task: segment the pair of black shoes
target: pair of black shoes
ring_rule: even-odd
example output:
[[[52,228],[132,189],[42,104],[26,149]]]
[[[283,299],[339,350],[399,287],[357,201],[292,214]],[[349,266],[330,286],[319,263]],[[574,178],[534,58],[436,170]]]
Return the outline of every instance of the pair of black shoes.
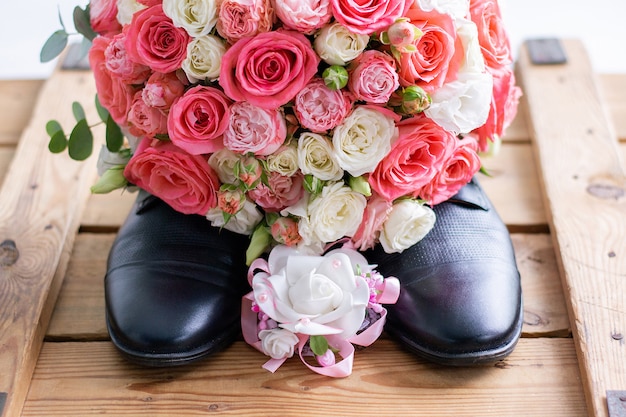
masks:
[[[110,253],[105,285],[107,325],[113,344],[132,362],[152,366],[163,366],[187,363],[219,351],[234,341],[239,336],[241,298],[249,289],[246,278],[245,255],[249,237],[214,228],[203,217],[179,214],[157,198],[142,192],[131,214],[120,230]],[[388,306],[387,331],[415,353],[432,361],[449,365],[468,365],[500,360],[511,353],[520,335],[522,324],[522,301],[519,275],[508,231],[479,185],[473,180],[450,200],[434,207],[438,219],[433,230],[419,243],[400,254],[387,254],[378,249],[365,253],[371,263],[378,264],[378,270],[386,276],[397,276],[401,283],[400,298],[396,304]]]

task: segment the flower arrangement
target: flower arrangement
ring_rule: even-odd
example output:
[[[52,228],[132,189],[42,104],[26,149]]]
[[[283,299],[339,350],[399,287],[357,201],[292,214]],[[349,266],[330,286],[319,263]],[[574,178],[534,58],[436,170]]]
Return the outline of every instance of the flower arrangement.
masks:
[[[392,277],[384,278],[369,265],[365,257],[355,250],[343,248],[330,251],[322,256],[306,255],[291,247],[280,245],[273,248],[267,261],[260,258],[255,261],[250,269],[249,278],[252,290],[244,299],[242,314],[242,327],[245,340],[251,345],[271,358],[263,367],[273,372],[287,359],[293,356],[296,350],[303,363],[313,371],[327,376],[343,377],[351,374],[354,350],[353,344],[368,346],[376,340],[382,332],[387,310],[380,304],[391,304],[396,302],[399,294],[399,281]],[[317,366],[306,361],[306,356],[315,358]],[[341,359],[336,361],[337,353]]]
[[[363,251],[380,244],[387,253],[400,252],[424,238],[437,219],[431,207],[450,198],[482,168],[479,153],[492,152],[515,115],[520,94],[511,68],[512,56],[497,0],[373,0],[366,5],[346,0],[91,0],[87,8],[74,10],[75,27],[89,40],[88,53],[96,84],[98,113],[106,126],[106,141],[97,160],[100,179],[91,189],[97,193],[138,185],[181,213],[205,216],[213,226],[252,236],[246,257],[251,270],[266,262],[250,279],[254,291],[247,297],[257,317],[249,341],[280,362],[297,346],[301,356],[309,348],[323,363],[328,344],[338,347],[343,358],[351,358],[350,347],[365,318],[376,312],[377,322],[384,323],[384,311],[370,289],[380,290],[382,279],[355,250]],[[343,284],[330,277],[312,291],[352,287],[350,311],[336,310],[332,326],[308,293],[296,299],[313,305],[315,312],[280,310],[285,294],[300,293],[300,277],[315,281],[319,271],[331,268],[337,262],[345,267]],[[68,151],[73,159],[85,159],[92,151],[94,137],[78,102],[73,109],[78,122],[69,136],[55,120],[47,125],[52,152]],[[64,28],[52,35],[42,50],[42,59],[52,59],[66,46],[68,35]],[[312,272],[303,271],[289,257],[298,257]],[[339,252],[323,253],[338,242],[345,246]],[[278,304],[266,304],[265,295]],[[267,262],[260,256],[271,251]]]

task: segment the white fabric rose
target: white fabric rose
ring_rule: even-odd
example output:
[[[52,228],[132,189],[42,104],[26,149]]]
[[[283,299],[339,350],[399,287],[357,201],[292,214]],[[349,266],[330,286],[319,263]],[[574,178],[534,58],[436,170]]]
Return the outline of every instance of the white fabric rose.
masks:
[[[333,251],[323,256],[306,256],[294,249],[286,246],[278,246],[272,250],[268,259],[269,273],[260,273],[255,275],[252,281],[252,285],[255,301],[263,312],[278,323],[281,328],[297,333],[312,335],[327,335],[336,334],[345,339],[355,336],[365,317],[365,310],[369,301],[369,287],[361,276],[356,274],[357,266],[362,270],[368,271],[368,264],[365,258],[356,251],[343,249]]]
[[[414,0],[421,10],[428,12],[433,10],[450,15],[454,18],[464,18],[469,12],[470,0]]]
[[[262,213],[258,209],[255,203],[247,199],[246,199],[241,210],[234,215],[230,217],[229,221],[225,222],[222,210],[217,207],[210,209],[206,216],[206,218],[210,221],[212,226],[220,228],[221,227],[236,233],[250,235],[263,217]]]
[[[307,218],[311,228],[314,239],[323,242],[333,242],[345,236],[352,237],[355,233],[360,225],[367,202],[365,197],[360,193],[354,191],[349,187],[345,186],[341,181],[330,185],[325,186],[320,194],[315,197],[309,204],[307,208],[308,214]]]
[[[353,176],[357,177],[373,171],[378,164],[390,151],[392,141],[398,137],[398,131],[394,120],[372,106],[357,106],[334,131],[332,140],[336,158],[342,168]]]
[[[211,167],[217,174],[222,183],[230,184],[234,184],[239,180],[234,174],[235,165],[239,162],[240,156],[234,152],[226,148],[223,148],[210,155],[208,162]]]
[[[436,220],[436,216],[433,210],[427,206],[422,204],[416,200],[406,199],[394,204],[390,213],[383,225],[379,240],[385,252],[390,253],[401,252],[423,239],[434,226]]]
[[[354,59],[362,53],[366,47],[369,41],[369,36],[352,33],[345,27],[338,23],[333,23],[322,28],[315,37],[314,48],[318,55],[329,65],[345,65]]]
[[[268,170],[273,172],[277,172],[288,177],[295,175],[299,168],[298,161],[298,154],[296,146],[286,146],[267,157],[266,161]]]
[[[182,68],[190,81],[193,83],[206,80],[214,81],[219,77],[222,58],[226,51],[226,47],[224,43],[219,37],[212,35],[206,35],[194,39],[188,44],[186,57],[182,63]]]
[[[163,0],[163,11],[173,22],[175,26],[183,28],[192,37],[199,37],[207,34],[216,26],[218,15],[218,5],[216,0]]]
[[[343,171],[333,156],[333,147],[329,139],[321,135],[309,132],[304,132],[299,136],[297,152],[298,163],[303,173],[313,175],[322,180],[326,181],[330,180],[335,181],[341,179],[343,175]]]
[[[455,134],[467,133],[483,125],[487,120],[489,114],[492,96],[493,80],[489,73],[465,72],[459,72],[457,79],[444,85],[431,95],[432,102],[430,107],[424,112],[428,117],[445,129]]]
[[[298,342],[298,337],[292,332],[288,330],[277,328],[269,330],[261,330],[259,333],[259,338],[261,341],[263,352],[274,359],[284,359],[292,357],[295,351],[295,346]]]
[[[140,3],[135,0],[117,0],[117,18],[118,22],[122,25],[127,25],[131,23],[133,15],[138,11],[147,7]]]

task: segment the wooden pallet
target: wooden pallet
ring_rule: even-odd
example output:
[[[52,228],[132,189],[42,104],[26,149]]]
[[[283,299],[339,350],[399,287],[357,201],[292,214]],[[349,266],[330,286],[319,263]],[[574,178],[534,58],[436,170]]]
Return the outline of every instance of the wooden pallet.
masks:
[[[344,379],[331,379],[312,374],[296,360],[289,361],[273,375],[259,368],[266,358],[240,341],[222,353],[193,365],[168,369],[147,369],[128,364],[114,350],[105,331],[102,279],[108,250],[134,198],[130,195],[89,196],[88,187],[95,177],[93,161],[81,164],[48,153],[44,124],[53,117],[71,125],[71,101],[91,102],[95,90],[89,73],[58,71],[47,81],[0,81],[0,321],[0,416],[81,416],[101,414],[127,416],[205,415],[212,412],[227,415],[301,415],[530,416],[608,416],[607,390],[626,390],[626,349],[622,335],[626,334],[626,201],[620,158],[626,157],[626,143],[618,144],[616,137],[626,140],[626,74],[593,76],[585,51],[577,40],[565,42],[570,64],[557,67],[532,67],[523,52],[517,67],[526,93],[519,116],[509,132],[498,158],[484,161],[492,176],[481,181],[512,234],[525,298],[523,337],[510,357],[493,365],[474,368],[444,368],[414,357],[384,335],[375,345],[357,352],[353,375]],[[609,123],[615,119],[616,135]]]

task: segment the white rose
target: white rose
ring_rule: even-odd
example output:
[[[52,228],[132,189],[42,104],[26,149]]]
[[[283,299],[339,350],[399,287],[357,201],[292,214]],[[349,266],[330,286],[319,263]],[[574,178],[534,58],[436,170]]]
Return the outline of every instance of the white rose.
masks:
[[[314,235],[320,242],[333,242],[345,236],[352,237],[360,225],[367,202],[365,197],[360,193],[354,191],[349,187],[345,186],[341,181],[333,184],[325,186],[320,194],[315,197],[308,205],[308,219]]]
[[[277,322],[279,326],[292,332],[311,335],[324,335],[337,334],[345,340],[355,335],[364,320],[365,310],[369,301],[369,288],[364,279],[356,273],[358,264],[367,268],[368,264],[364,257],[356,251],[343,249],[333,251],[323,256],[306,256],[291,248],[284,246],[277,246],[271,252],[268,260],[269,272],[256,274],[251,282],[255,300],[261,311]]]
[[[135,0],[117,0],[117,18],[118,22],[122,25],[127,25],[131,23],[133,15],[138,11],[147,7],[139,3]]]
[[[297,152],[298,161],[301,171],[305,174],[311,174],[322,180],[331,180],[335,181],[341,179],[343,175],[343,171],[333,156],[333,147],[330,141],[325,137],[316,133],[304,132],[299,136]]]
[[[130,159],[130,152],[126,151],[117,152],[113,152],[109,151],[105,145],[102,145],[99,154],[97,164],[97,171],[99,176],[101,176],[108,170],[112,168],[121,166],[125,166]]]
[[[175,26],[184,28],[191,37],[199,37],[207,34],[216,26],[218,15],[217,1],[213,0],[163,0],[163,11],[173,22]]]
[[[454,18],[464,18],[469,12],[470,0],[415,0],[415,1],[421,10],[428,12],[433,10],[450,15]]]
[[[336,158],[342,168],[355,177],[372,172],[378,164],[390,151],[392,141],[398,137],[398,130],[393,119],[382,112],[368,106],[359,106],[354,109],[334,131],[332,140]]]
[[[315,29],[319,28],[328,23],[332,16],[331,4],[329,0],[274,0],[274,6],[277,17],[282,21],[285,26],[296,31],[307,34],[311,34]]]
[[[238,180],[234,173],[235,165],[240,161],[240,156],[227,148],[223,148],[210,155],[208,162],[211,167],[217,174],[222,183],[231,184],[235,184]]]
[[[182,63],[182,68],[190,81],[193,83],[206,80],[214,81],[219,77],[222,58],[226,50],[224,42],[216,36],[212,35],[206,35],[194,39],[188,44],[186,57]]]
[[[485,72],[485,64],[478,37],[478,30],[476,24],[470,20],[463,19],[456,22],[457,28],[457,34],[461,41],[464,49],[464,58],[461,71],[468,72]]]
[[[212,209],[206,214],[206,218],[211,222],[212,226],[217,227],[222,227],[233,232],[246,235],[250,235],[263,217],[262,213],[257,208],[256,204],[246,199],[242,209],[233,216],[231,216],[228,222],[225,222],[222,210],[216,207]]]
[[[268,170],[270,171],[277,172],[285,176],[294,176],[299,168],[298,161],[298,154],[296,146],[286,146],[280,149],[276,152],[268,156],[266,160]]]
[[[259,333],[259,339],[261,340],[263,352],[274,359],[283,359],[292,357],[295,351],[295,346],[299,340],[297,336],[293,332],[283,329],[276,328],[269,330],[261,330]]]
[[[383,225],[379,240],[385,252],[389,253],[400,252],[412,246],[426,236],[434,226],[436,218],[434,211],[428,207],[415,200],[406,199],[394,204],[390,213]]]
[[[492,96],[493,80],[489,73],[465,72],[459,72],[457,79],[444,85],[431,95],[432,102],[430,107],[424,112],[428,117],[445,129],[456,134],[467,133],[483,125],[487,120],[489,114]]]
[[[314,39],[314,48],[320,58],[330,65],[344,65],[356,58],[364,51],[369,41],[369,36],[352,33],[345,27],[338,23],[323,26]]]

